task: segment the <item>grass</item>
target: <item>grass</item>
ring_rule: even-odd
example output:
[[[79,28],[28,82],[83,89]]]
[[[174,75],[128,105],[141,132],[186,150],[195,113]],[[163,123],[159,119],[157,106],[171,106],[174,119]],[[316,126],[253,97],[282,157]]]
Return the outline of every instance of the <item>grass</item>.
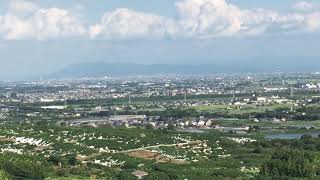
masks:
[[[289,121],[288,120],[287,125],[296,126],[309,126],[320,127],[320,120],[315,120],[317,121]]]
[[[235,105],[220,105],[202,106],[198,106],[192,107],[198,111],[211,111],[222,112],[230,114],[237,114],[252,113],[256,113],[270,111],[274,110],[278,108],[289,108],[293,105],[287,104],[273,104],[265,106],[258,106],[253,104],[250,104],[246,105],[239,105],[241,106]]]

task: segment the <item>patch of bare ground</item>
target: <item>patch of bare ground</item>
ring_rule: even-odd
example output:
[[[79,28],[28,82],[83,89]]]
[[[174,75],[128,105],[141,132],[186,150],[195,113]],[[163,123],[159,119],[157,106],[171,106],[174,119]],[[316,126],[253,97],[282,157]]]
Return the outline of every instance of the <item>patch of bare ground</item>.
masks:
[[[145,150],[139,150],[137,151],[133,151],[128,153],[129,156],[140,158],[148,160],[155,160],[156,162],[165,163],[183,164],[187,163],[186,161],[180,160],[175,159],[164,156],[162,154],[155,152],[153,152]]]

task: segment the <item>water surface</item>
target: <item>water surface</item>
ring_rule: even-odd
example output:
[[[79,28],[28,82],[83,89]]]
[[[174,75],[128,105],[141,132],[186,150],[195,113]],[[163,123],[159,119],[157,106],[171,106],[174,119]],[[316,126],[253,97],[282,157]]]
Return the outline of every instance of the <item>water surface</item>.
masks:
[[[285,134],[275,134],[266,136],[266,139],[271,139],[269,140],[276,139],[300,139],[302,135],[309,134],[313,136],[314,137],[318,137],[318,136],[320,133],[297,133],[287,134],[283,133]]]

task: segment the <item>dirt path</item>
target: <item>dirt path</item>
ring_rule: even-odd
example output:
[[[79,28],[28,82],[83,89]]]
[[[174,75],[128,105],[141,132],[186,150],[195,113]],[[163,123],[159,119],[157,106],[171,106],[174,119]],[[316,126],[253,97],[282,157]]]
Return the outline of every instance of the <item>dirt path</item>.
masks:
[[[143,147],[132,149],[120,151],[114,152],[113,154],[130,153],[130,152],[141,151],[146,150],[151,148],[168,147],[173,147],[177,146],[176,147],[189,145],[193,145],[202,143],[202,141],[198,140],[194,141],[182,143],[168,144],[161,144],[149,146]],[[94,153],[87,157],[92,158],[93,158],[97,156],[101,155],[101,153]]]
[[[184,143],[172,144],[162,144],[149,146],[138,148],[127,150],[119,151],[115,153],[127,153],[135,151],[146,150],[152,148],[167,147],[171,147],[178,146],[176,147],[190,145],[199,144],[203,142],[198,140],[197,141],[193,141]]]

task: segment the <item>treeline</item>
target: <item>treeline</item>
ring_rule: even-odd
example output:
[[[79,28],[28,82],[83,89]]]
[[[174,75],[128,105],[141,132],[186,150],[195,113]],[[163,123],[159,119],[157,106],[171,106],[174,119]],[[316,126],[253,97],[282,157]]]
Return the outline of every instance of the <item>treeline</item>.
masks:
[[[254,117],[260,119],[269,119],[276,118],[280,119],[284,118],[288,120],[298,120],[311,121],[320,119],[320,107],[314,106],[316,107],[310,106],[312,107],[302,107],[292,111],[288,107],[273,109],[275,110],[267,110],[264,112],[253,112],[247,113],[231,114],[227,111],[198,111],[193,108],[181,109],[183,108],[173,108],[167,109],[163,111],[144,111],[142,110],[138,111],[127,109],[123,111],[113,111],[111,110],[88,114],[90,116],[108,116],[117,114],[118,115],[139,115],[156,116],[160,116],[162,120],[172,118],[197,117],[202,116],[209,118],[222,118],[220,117],[229,118],[247,119],[250,117]]]
[[[320,166],[319,162],[320,158],[318,153],[320,150],[320,138],[314,138],[310,135],[306,134],[307,135],[303,135],[301,139],[289,140],[284,140],[278,139],[270,141],[264,140],[255,142],[251,144],[255,147],[253,153],[271,153],[270,157],[261,165],[260,169],[260,173],[259,177],[269,177],[269,179],[290,179],[294,177],[297,178],[306,178],[311,179],[320,176]]]
[[[320,169],[319,165],[317,161],[319,160],[314,154],[303,150],[282,148],[282,149],[275,150],[271,157],[271,159],[264,163],[261,168],[261,175],[269,177],[312,177],[316,176],[320,174]]]
[[[99,99],[89,99],[71,100],[67,100],[67,104],[70,105],[100,105],[104,106],[105,105],[110,105],[115,104],[124,103],[128,102],[128,98],[103,98]],[[134,104],[134,102],[155,101],[165,101],[180,100],[184,100],[184,95],[179,95],[175,96],[161,96],[141,97],[131,97],[131,100]],[[231,94],[207,94],[203,95],[191,95],[187,96],[187,99],[218,99],[231,98],[234,96]],[[59,105],[63,105],[66,103],[63,101],[60,101],[56,102],[42,102],[25,104],[23,105],[30,106],[42,106]],[[248,97],[252,95],[253,94],[246,93],[242,94],[237,94],[237,97]],[[12,102],[13,103],[6,103],[9,105],[17,105],[20,103],[16,103]]]

